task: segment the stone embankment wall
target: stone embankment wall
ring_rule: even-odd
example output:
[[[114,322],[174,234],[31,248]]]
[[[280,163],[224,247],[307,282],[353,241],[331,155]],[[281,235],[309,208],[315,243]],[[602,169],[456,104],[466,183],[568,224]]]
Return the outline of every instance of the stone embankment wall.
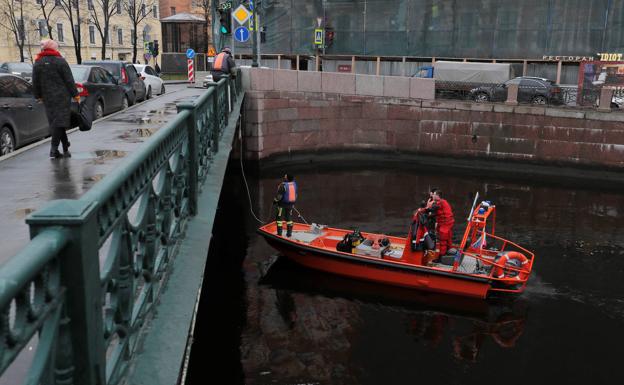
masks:
[[[624,165],[624,113],[527,106],[510,106],[502,104],[479,104],[470,102],[435,100],[433,80],[425,79],[282,70],[254,69],[244,73],[244,84],[248,91],[246,95],[244,130],[247,159],[262,159],[270,156],[298,151],[355,150],[367,149],[462,158],[472,158],[521,161],[547,165],[590,166],[607,169],[621,169]]]

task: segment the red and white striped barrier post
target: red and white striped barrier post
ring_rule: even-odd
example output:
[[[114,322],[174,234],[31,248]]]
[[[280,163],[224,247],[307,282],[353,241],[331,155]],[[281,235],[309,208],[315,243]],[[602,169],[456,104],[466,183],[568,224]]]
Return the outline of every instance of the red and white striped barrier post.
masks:
[[[194,76],[194,72],[193,59],[189,59],[187,60],[188,68],[188,80],[190,83],[194,83],[195,81]]]

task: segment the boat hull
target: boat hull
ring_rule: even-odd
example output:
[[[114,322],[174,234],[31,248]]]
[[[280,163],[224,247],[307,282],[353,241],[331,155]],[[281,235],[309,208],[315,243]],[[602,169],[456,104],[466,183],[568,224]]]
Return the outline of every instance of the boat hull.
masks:
[[[352,255],[346,253],[334,252],[301,244],[261,229],[259,231],[273,248],[281,252],[284,256],[301,265],[316,270],[352,278],[408,288],[440,293],[477,298],[485,298],[490,288],[490,281],[487,279],[433,269],[425,266],[411,266],[401,263],[383,260],[373,260]]]

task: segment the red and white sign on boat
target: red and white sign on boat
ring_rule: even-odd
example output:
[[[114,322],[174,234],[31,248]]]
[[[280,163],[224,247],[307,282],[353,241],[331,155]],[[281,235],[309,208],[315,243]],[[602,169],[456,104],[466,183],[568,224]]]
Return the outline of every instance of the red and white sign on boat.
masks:
[[[187,60],[188,68],[188,78],[189,82],[193,82],[195,81],[194,76],[194,67],[192,58]]]

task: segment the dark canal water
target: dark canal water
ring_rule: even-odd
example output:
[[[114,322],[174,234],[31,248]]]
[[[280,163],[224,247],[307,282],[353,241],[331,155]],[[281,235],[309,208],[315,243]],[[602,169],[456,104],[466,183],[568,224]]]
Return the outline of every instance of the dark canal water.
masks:
[[[575,188],[450,174],[430,170],[383,168],[361,165],[355,169],[337,170],[329,165],[294,169],[301,192],[297,207],[307,221],[344,228],[359,226],[361,230],[398,235],[406,233],[410,214],[430,187],[440,187],[453,207],[456,220],[455,241],[461,236],[474,191],[497,205],[497,233],[536,252],[536,263],[525,294],[514,299],[504,298],[476,301],[389,288],[310,271],[283,260],[255,232],[257,222],[251,217],[240,169],[230,167],[222,195],[210,251],[187,384],[205,384],[207,378],[221,377],[223,384],[508,384],[614,384],[623,382],[624,338],[624,194],[587,188],[581,181]],[[247,175],[256,213],[264,220],[269,215],[270,203],[283,169],[257,177]]]

